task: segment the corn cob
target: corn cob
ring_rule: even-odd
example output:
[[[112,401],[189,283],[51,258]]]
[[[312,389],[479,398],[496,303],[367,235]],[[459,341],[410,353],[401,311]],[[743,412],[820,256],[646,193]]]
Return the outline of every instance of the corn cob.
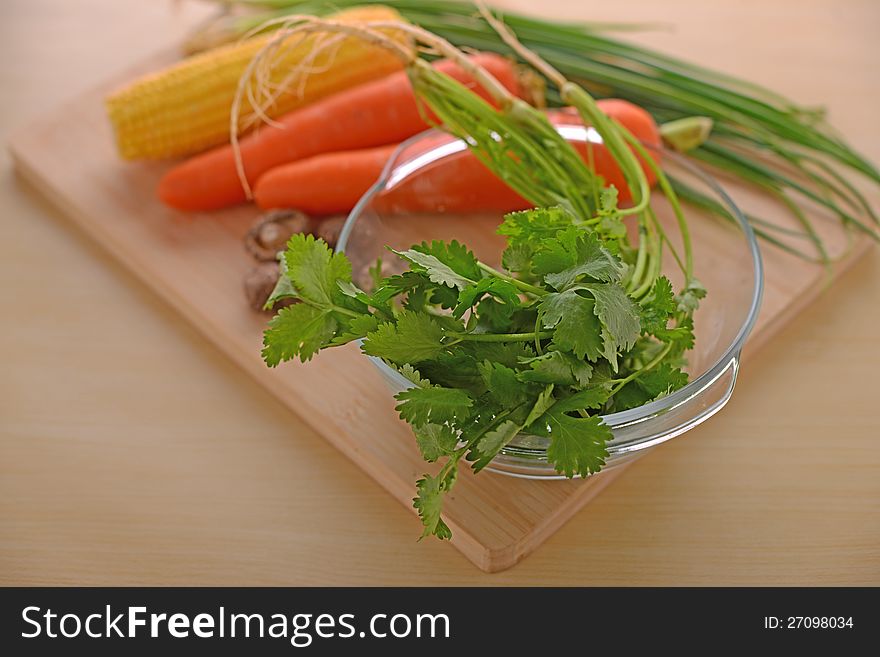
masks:
[[[231,105],[240,79],[252,58],[273,36],[268,34],[231,44],[190,57],[162,71],[147,75],[106,98],[106,108],[114,130],[119,154],[126,159],[156,159],[188,155],[229,141]],[[357,38],[347,37],[308,62],[304,61],[323,34],[285,43],[273,56],[269,85],[280,85],[300,63],[310,71],[301,81],[282,93],[267,107],[260,106],[269,117],[275,117],[343,89],[384,76],[401,68],[400,60],[386,50],[368,44]],[[401,20],[397,12],[381,5],[348,9],[335,15],[336,20],[350,22]],[[240,131],[245,131],[257,123],[253,106],[246,98],[241,109]],[[396,33],[391,35],[403,42],[406,36]]]

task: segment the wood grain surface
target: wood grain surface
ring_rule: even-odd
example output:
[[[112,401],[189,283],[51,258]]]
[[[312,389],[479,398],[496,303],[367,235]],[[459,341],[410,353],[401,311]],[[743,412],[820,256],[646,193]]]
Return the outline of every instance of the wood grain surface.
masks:
[[[167,168],[167,163],[132,164],[119,161],[101,99],[124,81],[161,68],[176,57],[170,54],[152,58],[24,127],[9,142],[10,153],[20,174],[139,280],[191,322],[204,337],[350,459],[413,513],[414,481],[423,473],[437,471],[424,463],[408,426],[394,413],[392,395],[379,373],[354,345],[328,351],[307,363],[292,362],[273,370],[266,367],[259,354],[267,316],[251,311],[240,292],[241,282],[254,263],[243,247],[243,236],[260,211],[248,205],[200,216],[169,211],[153,198],[159,177]],[[539,546],[623,471],[620,464],[584,481],[535,481],[487,474],[479,476],[464,468],[444,505],[443,518],[453,532],[452,544],[483,571],[496,572],[513,566]],[[751,301],[751,278],[743,247],[731,248],[732,240],[743,240],[731,226],[690,208],[688,220],[694,248],[694,269],[711,292],[695,317],[698,346],[688,358],[698,374],[711,365],[698,345],[733,338]],[[848,249],[847,233],[829,218],[816,224],[829,253],[841,259],[833,273],[775,248],[763,248],[763,304],[747,346],[753,354],[817,297],[824,284],[830,285],[870,247],[865,236]],[[426,238],[459,239],[492,265],[501,249],[494,229],[501,216],[447,216],[442,222],[406,213],[370,230],[362,253],[354,239],[349,248],[355,272],[372,263],[382,243],[403,249]],[[760,215],[790,228],[796,219],[743,187],[727,187],[746,203],[765,206]],[[665,201],[653,203],[668,236],[678,235],[673,214]],[[718,389],[700,394],[705,406],[732,383],[733,369],[718,381]],[[667,271],[675,280],[679,272],[669,257]],[[435,231],[426,235],[425,222]],[[728,333],[720,326],[731,322]]]
[[[730,407],[706,426],[644,458],[525,563],[496,577],[481,576],[444,545],[414,543],[415,522],[346,460],[327,448],[302,421],[269,401],[117,267],[62,226],[37,216],[51,213],[18,184],[4,178],[2,261],[5,310],[17,320],[3,322],[0,418],[0,579],[12,583],[667,583],[876,583],[880,577],[876,419],[870,412],[872,357],[878,285],[876,257],[859,266],[748,367]],[[878,98],[869,69],[878,62],[863,25],[877,10],[856,4],[842,17],[822,3],[807,3],[792,17],[768,4],[705,8],[689,3],[665,3],[663,16],[645,4],[634,16],[676,22],[677,32],[639,35],[639,39],[775,85],[803,101],[828,103],[835,122],[875,160],[880,150],[867,107],[850,107],[841,97]],[[175,36],[203,8],[185,3],[177,8],[131,5],[126,12],[96,1],[53,16],[65,38],[83,50],[82,70],[60,52],[29,57],[28,27],[48,29],[36,4],[12,3],[4,43],[32,68],[1,69],[3,89],[13,86],[32,107],[3,107],[3,134],[39,107],[48,110],[60,85],[75,93],[113,71],[95,50],[117,48],[121,64]],[[84,38],[101,23],[94,16],[118,11],[111,35]],[[784,38],[767,27],[783,18],[794,26]],[[134,32],[139,15],[142,25],[156,25],[152,40]],[[576,3],[554,3],[558,15],[574,15]],[[597,20],[630,18],[605,9]],[[730,52],[736,35],[751,47]],[[788,51],[770,55],[785,37]]]

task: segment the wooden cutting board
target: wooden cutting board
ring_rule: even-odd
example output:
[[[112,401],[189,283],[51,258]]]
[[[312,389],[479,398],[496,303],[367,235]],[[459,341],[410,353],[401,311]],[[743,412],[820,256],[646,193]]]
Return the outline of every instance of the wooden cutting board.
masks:
[[[308,364],[293,364],[269,370],[260,359],[261,332],[267,318],[248,309],[242,298],[241,280],[252,264],[240,240],[257,212],[248,207],[210,215],[185,216],[162,207],[154,198],[154,186],[167,164],[128,164],[117,159],[101,99],[119,81],[112,81],[29,125],[11,140],[10,149],[19,172],[70,217],[74,223],[115,256],[151,289],[190,320],[210,341],[368,473],[394,497],[410,508],[416,479],[426,470],[409,430],[393,413],[393,399],[373,366],[353,347],[330,350]],[[511,567],[545,540],[624,470],[622,466],[585,481],[530,481],[486,473],[476,477],[464,470],[446,506],[445,519],[454,532],[453,544],[482,570],[496,571]],[[766,277],[763,310],[747,348],[751,351],[765,342],[869,248],[866,239],[849,245],[833,221],[819,221],[820,231],[844,257],[831,273],[771,247],[763,248]],[[167,54],[143,63],[119,79],[123,81],[171,60]],[[762,201],[734,191],[738,203],[759,210]],[[786,217],[778,216],[778,222],[788,224]]]

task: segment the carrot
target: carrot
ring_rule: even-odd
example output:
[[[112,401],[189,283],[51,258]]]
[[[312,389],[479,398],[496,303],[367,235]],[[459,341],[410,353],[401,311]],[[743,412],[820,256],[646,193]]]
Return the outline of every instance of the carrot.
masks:
[[[278,208],[295,208],[310,215],[319,216],[350,211],[359,199],[379,177],[384,166],[398,145],[393,144],[367,149],[327,153],[285,164],[270,170],[259,179],[254,190],[255,201],[259,207],[267,209]]]
[[[290,207],[318,216],[350,211],[358,200],[379,177],[385,164],[396,148],[391,146],[325,154],[279,166],[265,173],[255,184],[255,201],[263,209]],[[385,210],[394,212],[444,210],[448,212],[511,211],[525,209],[532,206],[492,173],[469,151],[454,155],[454,164],[434,168],[426,173],[406,181],[377,201]],[[599,101],[600,108],[627,128],[647,146],[660,147],[660,134],[657,126],[646,110],[625,101],[609,99]],[[597,173],[618,189],[620,203],[626,203],[632,199],[623,175],[611,154],[602,144],[593,144],[593,158]],[[555,124],[580,124],[578,115],[562,110],[549,113]],[[587,144],[579,142],[574,145],[587,161]],[[651,184],[655,182],[653,171],[642,162]]]
[[[401,141],[429,127],[419,110],[406,72],[401,72],[345,90],[290,113],[279,119],[280,126],[264,126],[240,142],[242,160],[247,179],[251,185],[266,171],[278,165],[329,152],[374,147]],[[199,155],[172,168],[159,182],[158,195],[162,202],[174,208],[190,211],[213,210],[244,202],[246,197],[236,170],[232,146],[226,145]],[[473,55],[473,60],[489,71],[512,92],[522,96],[528,91],[522,85],[515,65],[509,60],[493,53]],[[437,63],[436,67],[461,82],[471,79],[455,63],[445,60]],[[488,96],[482,88],[474,89],[488,101]]]

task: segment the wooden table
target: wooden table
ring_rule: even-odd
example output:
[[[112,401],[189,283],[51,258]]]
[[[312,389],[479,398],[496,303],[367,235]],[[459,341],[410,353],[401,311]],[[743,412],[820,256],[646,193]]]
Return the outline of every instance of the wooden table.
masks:
[[[3,305],[0,351],[0,584],[399,584],[640,585],[735,584],[880,584],[880,422],[877,402],[880,325],[880,258],[871,253],[790,328],[745,365],[733,402],[713,420],[643,458],[525,562],[496,576],[480,573],[452,547],[431,541],[416,544],[417,521],[358,469],[197,337],[193,330],[73,229],[38,196],[14,177],[4,154],[0,182],[0,274]],[[880,161],[880,130],[877,126],[880,56],[873,33],[880,21],[880,6],[873,2],[804,1],[794,6],[786,0],[713,3],[692,0],[591,4],[591,20],[661,21],[675,24],[676,29],[635,35],[636,40],[768,84],[807,104],[827,104],[834,124],[866,154]],[[3,6],[0,36],[6,57],[0,58],[0,135],[5,138],[15,127],[180,36],[210,9],[194,2],[16,0]],[[556,0],[541,7],[559,16],[587,18],[581,2]],[[526,8],[521,0],[504,6]]]

